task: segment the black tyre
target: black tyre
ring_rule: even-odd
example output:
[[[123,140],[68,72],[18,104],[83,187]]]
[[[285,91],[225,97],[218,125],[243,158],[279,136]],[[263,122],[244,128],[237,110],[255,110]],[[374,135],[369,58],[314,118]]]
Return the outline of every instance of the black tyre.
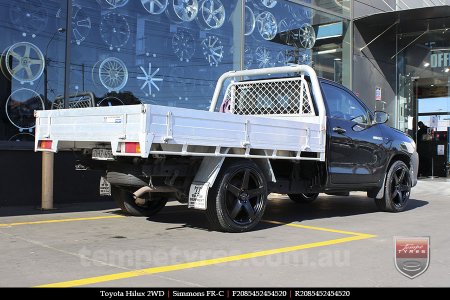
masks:
[[[380,199],[375,198],[375,202],[379,210],[383,211],[392,212],[399,212],[404,211],[409,201],[412,183],[409,168],[404,162],[400,161],[395,161],[391,166],[387,174],[385,188],[384,193],[384,197]]]
[[[288,194],[289,198],[293,201],[297,203],[310,203],[317,199],[319,193],[303,193],[299,194]]]
[[[146,203],[146,204],[141,206],[136,204],[132,193],[129,190],[113,186],[111,191],[113,199],[115,200],[118,206],[124,213],[129,214],[133,216],[144,216],[148,217],[154,215],[160,211],[165,206],[167,202],[167,198],[162,194],[156,193],[152,194],[150,199]]]
[[[265,178],[262,172],[256,164],[249,160],[233,160],[223,166],[221,171],[208,195],[206,214],[212,230],[228,232],[244,232],[253,229],[260,221],[264,213],[267,200],[267,186]]]

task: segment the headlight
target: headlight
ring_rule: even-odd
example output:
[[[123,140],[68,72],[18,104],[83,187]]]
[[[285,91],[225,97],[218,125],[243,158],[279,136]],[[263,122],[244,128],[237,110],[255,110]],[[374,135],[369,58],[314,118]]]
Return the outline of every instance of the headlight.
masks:
[[[405,142],[403,143],[406,148],[408,152],[409,153],[413,154],[416,150],[416,145],[414,141],[413,140],[410,142]]]

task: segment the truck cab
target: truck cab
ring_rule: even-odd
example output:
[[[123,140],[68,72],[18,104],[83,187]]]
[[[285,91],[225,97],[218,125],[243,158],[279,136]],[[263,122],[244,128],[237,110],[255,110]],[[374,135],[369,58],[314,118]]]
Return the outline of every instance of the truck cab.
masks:
[[[344,87],[326,79],[320,79],[321,86],[327,111],[327,146],[328,154],[327,167],[328,171],[327,188],[337,190],[362,189],[367,190],[372,187],[379,188],[384,182],[386,170],[394,158],[401,158],[412,171],[412,184],[416,185],[418,162],[414,154],[415,143],[410,137],[386,125],[388,117],[385,112],[373,112],[352,92]]]

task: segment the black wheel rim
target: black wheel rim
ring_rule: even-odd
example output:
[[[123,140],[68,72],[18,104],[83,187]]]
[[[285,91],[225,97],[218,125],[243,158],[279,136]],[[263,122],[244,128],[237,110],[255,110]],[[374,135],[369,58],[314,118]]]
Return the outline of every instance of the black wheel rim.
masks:
[[[315,197],[317,195],[314,193],[304,193],[302,194],[304,198],[310,199]]]
[[[411,183],[409,171],[405,166],[398,166],[394,171],[392,176],[390,189],[391,195],[391,199],[395,207],[400,208],[404,207],[409,199],[410,195],[411,187]]]
[[[231,175],[227,181],[225,193],[226,209],[228,215],[233,221],[235,223],[239,225],[244,226],[251,224],[260,215],[264,205],[265,195],[265,189],[263,185],[263,180],[257,172],[249,168],[245,168],[237,171]]]

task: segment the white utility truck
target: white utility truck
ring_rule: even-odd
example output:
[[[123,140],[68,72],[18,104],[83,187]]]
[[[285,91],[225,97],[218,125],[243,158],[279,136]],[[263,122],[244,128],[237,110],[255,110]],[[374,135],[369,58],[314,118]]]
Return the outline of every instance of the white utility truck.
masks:
[[[381,111],[373,113],[355,98],[356,104],[349,103],[345,97],[331,100],[336,92],[327,92],[334,88],[353,97],[353,93],[338,85],[319,78],[311,67],[303,65],[227,72],[218,81],[209,111],[204,111],[146,104],[139,105],[36,111],[36,151],[75,151],[81,154],[79,164],[88,169],[105,170],[105,175],[101,182],[101,193],[111,194],[123,211],[132,215],[150,216],[162,209],[168,200],[176,199],[194,209],[205,210],[211,229],[232,232],[248,231],[256,226],[264,214],[268,193],[274,192],[287,194],[295,202],[311,202],[322,192],[341,195],[354,190],[367,191],[381,210],[400,211],[405,208],[411,188],[416,182],[417,157],[414,141],[386,126],[387,115]],[[386,144],[384,139],[394,139],[395,143]],[[363,136],[368,136],[371,141],[366,141]]]

